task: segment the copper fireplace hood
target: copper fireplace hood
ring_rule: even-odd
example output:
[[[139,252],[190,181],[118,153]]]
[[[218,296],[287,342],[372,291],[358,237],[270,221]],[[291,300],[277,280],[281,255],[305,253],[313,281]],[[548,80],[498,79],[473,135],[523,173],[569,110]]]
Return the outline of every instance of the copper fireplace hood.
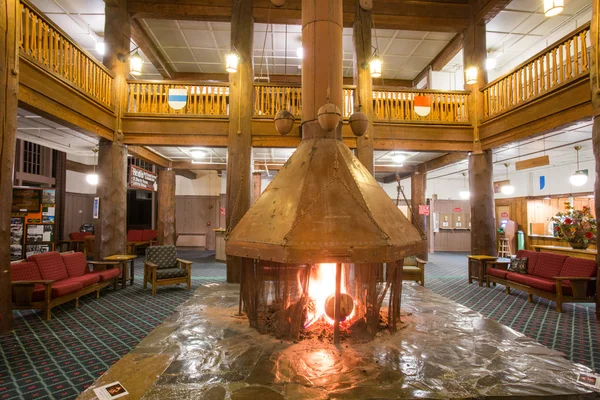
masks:
[[[242,257],[282,263],[377,263],[395,261],[422,251],[424,244],[419,233],[380,186],[375,179],[339,138],[323,135],[308,138],[306,133],[298,148],[259,198],[231,232],[226,245],[227,254]]]

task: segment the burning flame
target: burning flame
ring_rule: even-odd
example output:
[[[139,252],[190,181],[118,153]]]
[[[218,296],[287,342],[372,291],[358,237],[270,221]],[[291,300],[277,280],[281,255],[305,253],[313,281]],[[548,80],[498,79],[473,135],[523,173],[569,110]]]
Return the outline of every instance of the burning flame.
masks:
[[[327,315],[325,310],[327,298],[335,295],[336,279],[336,263],[323,263],[317,265],[311,271],[308,294],[313,303],[314,307],[309,307],[307,311],[307,321],[304,327],[307,328],[323,317],[329,324],[334,325],[334,320]],[[347,293],[345,281],[345,269],[342,267],[341,286],[341,293]],[[354,314],[354,311],[345,320],[350,320]]]

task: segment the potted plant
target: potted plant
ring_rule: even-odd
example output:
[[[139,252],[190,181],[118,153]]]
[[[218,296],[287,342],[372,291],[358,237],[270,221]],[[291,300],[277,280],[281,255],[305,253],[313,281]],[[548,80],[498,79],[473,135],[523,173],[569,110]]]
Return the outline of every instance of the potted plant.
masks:
[[[582,210],[575,210],[569,202],[565,202],[566,211],[557,213],[552,219],[555,224],[555,230],[559,238],[567,242],[574,249],[587,249],[588,246],[596,242],[596,219],[594,219],[589,207],[584,206]]]

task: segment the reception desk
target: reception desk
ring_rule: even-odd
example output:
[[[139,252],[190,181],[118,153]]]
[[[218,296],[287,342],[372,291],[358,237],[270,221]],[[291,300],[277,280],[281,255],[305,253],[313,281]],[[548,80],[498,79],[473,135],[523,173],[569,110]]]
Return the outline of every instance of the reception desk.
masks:
[[[218,261],[226,261],[225,244],[225,238],[226,230],[222,228],[218,228],[214,230],[216,238],[215,251],[216,249],[215,259]]]

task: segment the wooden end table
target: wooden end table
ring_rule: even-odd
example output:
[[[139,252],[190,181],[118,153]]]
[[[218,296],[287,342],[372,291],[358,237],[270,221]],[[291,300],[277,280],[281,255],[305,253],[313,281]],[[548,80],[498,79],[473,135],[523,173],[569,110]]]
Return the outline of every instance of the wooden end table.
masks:
[[[470,285],[473,279],[479,280],[479,286],[482,287],[485,279],[486,267],[487,262],[495,261],[499,258],[494,256],[480,255],[467,255],[468,261],[468,281]]]
[[[106,261],[117,261],[121,263],[122,268],[121,279],[122,285],[122,289],[126,289],[126,283],[128,278],[127,275],[127,263],[131,264],[130,265],[130,278],[129,276],[130,283],[130,287],[134,282],[134,261],[137,257],[137,255],[127,254],[129,255],[120,255],[118,254],[103,258]]]

